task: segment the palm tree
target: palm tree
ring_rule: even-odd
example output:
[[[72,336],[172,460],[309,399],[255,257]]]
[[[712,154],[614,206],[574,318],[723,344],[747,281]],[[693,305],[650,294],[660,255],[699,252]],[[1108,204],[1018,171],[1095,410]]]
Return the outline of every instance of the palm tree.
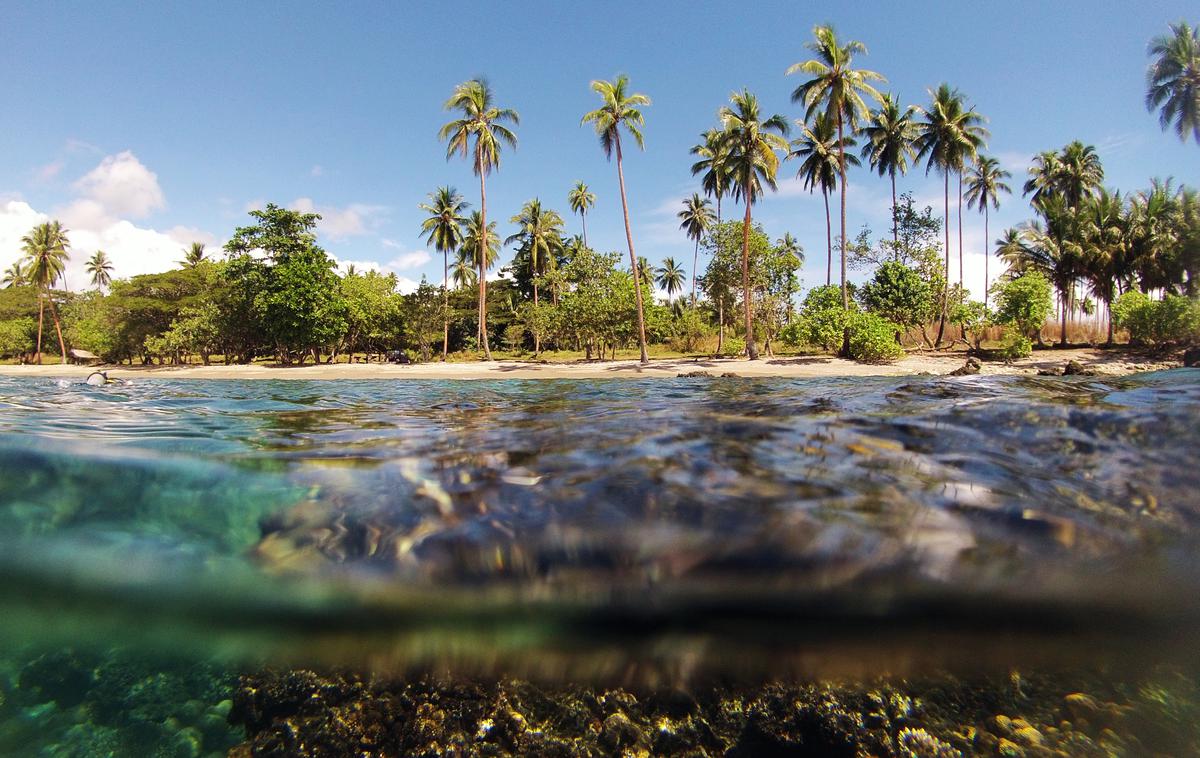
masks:
[[[555,256],[563,251],[562,229],[565,222],[555,210],[543,209],[539,199],[535,198],[526,202],[519,213],[509,220],[518,225],[519,231],[505,239],[506,244],[520,242],[529,255],[535,308],[539,304],[538,278],[543,269],[553,268],[557,260]],[[535,332],[535,354],[540,352],[540,339]]]
[[[641,130],[644,125],[644,118],[638,107],[651,105],[650,99],[642,93],[627,93],[628,77],[620,74],[612,82],[599,80],[591,82],[591,87],[601,98],[603,104],[600,108],[587,113],[581,118],[581,124],[592,123],[600,140],[603,151],[610,160],[615,149],[619,183],[627,241],[635,284],[641,280],[633,244],[623,172],[623,160],[620,136],[621,124],[632,135],[638,147],[644,149],[644,142]],[[640,354],[640,360],[643,364],[648,362],[644,314],[641,287],[635,285]]]
[[[793,270],[801,267],[805,260],[805,256],[803,248],[795,237],[790,232],[786,232],[783,237],[776,241],[776,247],[779,253],[783,255],[788,256],[792,259],[793,266]]]
[[[111,262],[104,251],[98,250],[94,254],[86,263],[86,272],[91,275],[91,283],[99,289],[102,289],[110,284],[113,267]]]
[[[1114,340],[1114,327],[1111,316],[1111,305],[1117,294],[1117,288],[1131,278],[1130,233],[1129,217],[1125,212],[1124,203],[1119,192],[1111,193],[1102,189],[1095,197],[1086,202],[1082,212],[1081,232],[1083,239],[1082,275],[1088,283],[1092,295],[1105,305],[1108,323],[1107,344],[1111,346]]]
[[[444,301],[444,336],[442,361],[446,361],[448,357],[449,313],[448,295],[449,273],[449,254],[456,251],[462,243],[464,234],[462,229],[467,219],[462,215],[470,205],[453,187],[443,186],[428,194],[430,202],[419,204],[419,209],[425,211],[428,215],[421,225],[421,237],[437,251],[443,253],[444,263],[443,297]]]
[[[590,192],[588,187],[583,181],[578,181],[574,187],[568,192],[568,202],[573,213],[580,214],[583,228],[583,239],[584,245],[587,245],[586,223],[586,212],[595,205],[596,197],[594,193]]]
[[[61,362],[67,364],[67,355],[56,307],[50,291],[54,284],[62,277],[69,254],[68,231],[56,220],[38,225],[22,238],[25,276],[28,282],[39,289],[39,312],[36,354],[36,362],[41,364],[41,348],[43,331],[45,302],[49,301],[51,311],[59,341]]]
[[[438,137],[447,141],[447,161],[458,152],[465,158],[471,155],[473,170],[480,180],[481,203],[479,228],[491,230],[492,226],[487,223],[486,176],[499,166],[502,143],[516,148],[517,136],[503,122],[519,125],[519,115],[515,110],[497,107],[494,103],[494,94],[484,79],[475,79],[459,84],[444,105],[445,110],[460,110],[461,117],[442,125]],[[486,235],[480,235],[476,241],[481,247],[476,259],[479,265],[478,330],[486,361],[491,359],[486,322],[486,273],[483,267],[489,255],[483,248]]]
[[[1159,108],[1159,123],[1164,132],[1174,123],[1174,128],[1181,141],[1186,141],[1189,132],[1195,141],[1200,145],[1200,28],[1192,28],[1185,22],[1170,25],[1171,34],[1156,37],[1149,43],[1148,54],[1154,58],[1147,72],[1147,91],[1145,101],[1148,112]]]
[[[4,272],[2,281],[1,282],[5,288],[9,288],[25,286],[27,282],[26,276],[19,262],[14,262]]]
[[[638,265],[637,276],[642,285],[646,286],[653,287],[655,282],[655,277],[653,268],[646,257],[642,256],[638,256]]]
[[[683,209],[677,213],[677,218],[681,220],[680,227],[684,231],[688,238],[694,240],[694,260],[693,265],[691,302],[694,309],[696,304],[696,274],[698,263],[698,248],[699,242],[703,236],[713,224],[715,220],[707,199],[703,198],[697,193],[693,193],[692,197],[683,201]]]
[[[984,307],[988,301],[988,288],[990,284],[988,269],[990,254],[986,247],[986,242],[989,238],[989,209],[999,209],[999,194],[1004,193],[1011,194],[1011,187],[1003,180],[1011,178],[1011,173],[1001,168],[997,159],[988,156],[978,156],[972,168],[968,181],[967,194],[968,208],[979,208],[985,216],[985,268]]]
[[[832,239],[829,206],[829,196],[837,187],[840,170],[840,159],[844,157],[849,164],[855,166],[861,165],[858,158],[843,148],[853,148],[857,144],[854,137],[846,136],[839,147],[834,121],[823,113],[818,113],[812,120],[811,125],[798,121],[801,132],[800,136],[790,144],[792,148],[788,156],[802,161],[796,177],[803,179],[803,186],[811,192],[818,187],[822,190],[827,224],[827,286],[832,282]]]
[[[1069,207],[1079,208],[1085,200],[1094,196],[1102,186],[1104,172],[1100,159],[1093,146],[1084,144],[1077,139],[1064,147],[1058,161],[1058,170],[1055,180],[1056,191],[1061,194]]]
[[[915,156],[913,144],[917,134],[916,122],[912,119],[917,107],[911,105],[902,110],[896,97],[888,92],[880,101],[880,108],[872,113],[863,129],[866,138],[862,151],[862,157],[869,160],[871,166],[880,176],[889,175],[891,182],[894,244],[898,246],[898,221],[896,213],[896,173],[905,174]]]
[[[728,151],[725,161],[734,195],[745,203],[743,227],[742,275],[747,357],[752,361],[758,358],[754,337],[752,318],[752,294],[749,275],[749,235],[752,218],[752,206],[762,196],[764,185],[772,190],[776,189],[776,179],[779,163],[778,150],[787,153],[788,143],[785,138],[789,130],[787,120],[777,114],[764,119],[761,115],[757,98],[747,90],[731,94],[731,105],[722,107],[719,116],[725,135],[724,139]]]
[[[944,331],[948,305],[945,295],[948,290],[950,277],[949,216],[949,178],[952,173],[960,173],[968,161],[973,159],[987,132],[982,127],[982,117],[973,110],[967,110],[961,92],[944,83],[935,90],[930,90],[931,102],[930,107],[919,110],[924,120],[918,124],[918,134],[914,144],[917,151],[916,161],[926,160],[926,174],[935,168],[944,175],[944,189],[945,277],[942,310],[936,344],[940,344]],[[962,277],[962,263],[960,250],[960,285]]]
[[[500,251],[500,239],[496,230],[496,221],[487,223],[486,238],[482,231],[483,217],[481,211],[471,211],[461,248],[472,252],[472,262],[476,270],[475,282],[486,281],[486,272],[494,267]],[[477,344],[484,344],[486,337],[486,320],[480,319],[477,323]]]
[[[184,258],[180,263],[184,268],[196,268],[201,262],[205,260],[205,245],[200,242],[192,242]]]
[[[450,266],[450,276],[457,290],[475,286],[477,279],[474,250],[460,246],[456,253],[456,262]]]
[[[666,291],[669,302],[676,292],[682,291],[685,278],[685,273],[679,264],[672,257],[668,257],[663,260],[663,265],[656,270],[656,283]]]
[[[1084,252],[1081,240],[1079,214],[1060,197],[1054,196],[1043,201],[1038,208],[1043,220],[1024,224],[1015,240],[1005,240],[1005,244],[998,252],[1009,265],[1012,272],[1018,274],[1031,269],[1041,271],[1055,288],[1059,296],[1061,320],[1060,345],[1067,345],[1067,317],[1073,288],[1083,269]]]
[[[702,174],[701,185],[706,195],[712,197],[716,203],[716,218],[718,225],[721,221],[721,205],[723,197],[729,193],[730,179],[724,163],[727,151],[723,141],[723,132],[718,129],[709,129],[702,134],[703,142],[692,147],[690,153],[701,158],[691,166],[692,176]]]
[[[846,196],[847,180],[846,176],[845,131],[856,132],[860,121],[868,115],[869,109],[863,98],[864,94],[880,102],[883,97],[869,82],[887,82],[883,76],[873,71],[853,68],[854,54],[867,54],[867,48],[860,42],[851,40],[841,45],[832,26],[824,25],[813,28],[814,41],[806,44],[807,48],[815,54],[816,58],[791,66],[786,74],[802,72],[812,77],[793,90],[792,101],[806,106],[806,120],[811,120],[815,113],[822,109],[836,124],[840,159],[838,163],[841,199],[841,273],[843,304],[845,309],[849,309],[849,298],[846,275]]]

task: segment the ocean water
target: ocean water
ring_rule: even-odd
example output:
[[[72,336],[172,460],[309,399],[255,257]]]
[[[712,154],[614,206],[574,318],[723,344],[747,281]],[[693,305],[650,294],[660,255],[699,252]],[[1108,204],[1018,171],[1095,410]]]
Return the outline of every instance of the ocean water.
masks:
[[[1198,748],[1197,623],[1200,619],[1200,371],[1182,369],[1130,377],[961,377],[547,381],[136,381],[96,388],[69,381],[0,378],[0,755],[156,755],[291,754],[336,755],[355,739],[357,754],[815,754],[832,729],[805,730],[812,717],[842,724],[853,754],[1189,755]],[[686,708],[657,699],[662,692],[689,693]],[[370,733],[369,724],[394,722],[405,732]],[[449,707],[467,701],[504,702],[502,707]]]

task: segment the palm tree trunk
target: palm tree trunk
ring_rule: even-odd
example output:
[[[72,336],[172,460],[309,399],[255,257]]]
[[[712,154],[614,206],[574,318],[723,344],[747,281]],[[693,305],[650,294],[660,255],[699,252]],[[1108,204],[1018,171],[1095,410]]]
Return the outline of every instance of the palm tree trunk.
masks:
[[[745,209],[743,233],[742,270],[743,294],[746,335],[745,341],[747,357],[751,360],[757,360],[758,356],[754,336],[752,318],[752,307],[749,274],[748,244],[751,219],[751,209],[750,194],[748,190],[744,192],[745,204]]]
[[[477,143],[477,158],[476,167],[480,177],[481,193],[481,224],[479,246],[478,274],[479,280],[478,284],[479,292],[478,296],[479,310],[478,320],[480,340],[482,344],[484,353],[484,360],[492,361],[486,324],[486,264],[488,237],[485,176],[479,157],[479,147]]]
[[[847,283],[847,262],[846,258],[847,240],[847,214],[846,203],[847,185],[845,161],[845,148],[843,132],[843,117],[840,108],[838,114],[838,123],[840,191],[841,206],[840,211],[840,235],[841,282],[843,305],[845,311],[849,309],[849,301]],[[844,342],[848,345],[849,333],[847,329]]]
[[[444,325],[444,335],[442,361],[446,363],[448,354],[448,333],[449,321],[448,298],[448,250],[444,250],[444,278],[443,285]]]
[[[538,286],[536,282],[536,263],[534,269],[533,289],[535,313],[537,311],[539,303],[539,297]],[[534,329],[535,348],[534,352],[535,356],[540,353],[540,336],[538,331]]]
[[[724,297],[719,295],[717,299],[718,305],[718,322],[719,326],[718,333],[718,340],[717,351],[718,355],[723,352],[724,334],[724,313],[723,309]]]
[[[60,346],[60,362],[64,365],[68,363],[68,359],[67,354],[56,307],[52,299],[49,300],[52,316],[55,326]]]
[[[985,214],[985,237],[984,248],[985,270],[984,302],[985,310],[988,304],[988,300],[990,280],[988,271],[989,267],[990,254],[989,247],[989,212],[985,197],[985,201],[983,205]]]
[[[586,220],[586,211],[581,211],[581,216],[583,231],[583,239],[585,247],[588,247],[587,237]]]
[[[44,317],[44,301],[42,293],[38,292],[39,306],[38,329],[37,335],[35,359],[35,363],[41,365],[41,351]]]
[[[890,172],[892,197],[893,232],[894,242],[894,255],[897,262],[899,257],[898,236],[898,223],[897,214],[896,191],[895,173],[894,170]]]
[[[823,188],[823,194],[827,227],[827,279],[826,286],[831,285],[832,263],[831,219],[829,208],[829,199],[827,189]]]
[[[963,236],[962,217],[962,171],[960,170],[958,176],[958,205],[957,209],[958,231],[958,252],[960,268],[960,290],[964,284]],[[963,296],[960,291],[960,298]]]
[[[692,309],[695,310],[696,306],[696,286],[697,278],[698,252],[699,236],[695,241],[692,280],[692,290],[691,297]]]
[[[937,336],[935,342],[935,349],[940,346],[943,338],[947,314],[950,257],[949,240],[949,224],[948,185],[949,169],[945,169],[944,174],[944,226],[945,248],[944,280],[941,311]]]
[[[648,362],[641,283],[641,278],[632,239],[623,171],[623,160],[619,132],[615,137],[618,175],[624,221],[634,280],[637,312],[640,354],[640,362],[644,364]]]
[[[1065,347],[1067,344],[1067,330],[1068,308],[1068,292],[1064,291],[1060,296],[1062,304],[1061,313],[1060,346]]]

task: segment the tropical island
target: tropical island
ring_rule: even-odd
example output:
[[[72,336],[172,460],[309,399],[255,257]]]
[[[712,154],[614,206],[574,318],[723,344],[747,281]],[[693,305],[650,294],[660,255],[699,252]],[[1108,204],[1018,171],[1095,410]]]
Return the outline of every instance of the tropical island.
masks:
[[[583,231],[570,235],[563,215],[534,196],[501,227],[487,206],[487,178],[500,170],[502,154],[516,147],[519,113],[499,105],[490,84],[480,78],[462,83],[443,105],[456,116],[439,130],[449,159],[466,158],[480,183],[477,203],[448,185],[428,193],[420,233],[443,260],[443,277],[402,295],[395,274],[337,266],[313,232],[321,215],[268,204],[234,232],[218,254],[195,242],[175,270],[120,279],[102,250],[87,259],[92,289],[78,293],[57,288],[72,250],[69,232],[57,220],[39,224],[22,239],[22,259],[5,271],[0,296],[0,359],[13,363],[67,362],[72,352],[114,365],[276,365],[483,360],[604,361],[632,353],[639,360],[829,355],[870,364],[896,363],[910,351],[960,350],[1003,363],[1029,358],[1033,348],[1128,344],[1165,355],[1200,339],[1200,192],[1157,178],[1141,189],[1109,189],[1097,149],[1077,141],[1034,155],[1021,190],[1034,217],[989,242],[982,282],[964,280],[963,210],[978,211],[989,239],[989,213],[1012,196],[1012,177],[987,151],[987,120],[963,93],[945,82],[929,90],[927,103],[906,106],[881,89],[887,78],[858,64],[866,46],[818,25],[808,46],[814,56],[788,69],[800,118],[765,113],[750,90],[735,91],[691,151],[698,190],[678,208],[679,232],[693,242],[692,264],[669,257],[656,266],[637,256],[622,172],[628,148],[642,148],[649,96],[633,91],[627,76],[591,82],[600,107],[581,116],[618,172],[627,250],[602,252],[588,245],[586,221],[597,196],[581,181],[564,194]],[[1200,141],[1195,70],[1197,31],[1183,22],[1151,42],[1146,104],[1182,140]],[[822,195],[826,216],[826,281],[798,297],[806,252],[788,231],[775,237],[753,219],[754,206],[793,167],[806,190]],[[861,166],[891,184],[891,217],[877,239],[867,227],[853,237],[845,224],[850,169]],[[897,195],[896,180],[919,168],[943,178],[943,208],[918,207],[909,191]],[[495,273],[504,244],[514,248],[512,259]],[[742,205],[740,218],[727,218],[722,203]],[[840,196],[840,224],[829,216],[833,196]],[[850,270],[867,276],[858,286],[847,277]]]

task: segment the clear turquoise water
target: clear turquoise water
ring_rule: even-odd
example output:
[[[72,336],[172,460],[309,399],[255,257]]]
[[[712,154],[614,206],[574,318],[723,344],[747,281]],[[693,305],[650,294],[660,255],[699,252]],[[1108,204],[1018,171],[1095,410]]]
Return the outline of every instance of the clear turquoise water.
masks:
[[[6,708],[36,709],[20,683],[21,669],[49,649],[144,661],[158,657],[223,666],[177,700],[202,702],[226,671],[257,664],[341,664],[399,670],[428,667],[599,680],[634,667],[653,682],[688,672],[818,675],[928,666],[1004,666],[1045,660],[1139,666],[1148,660],[1191,664],[1200,590],[1194,557],[1200,506],[1200,371],[1184,369],[1121,379],[1025,377],[431,382],[186,381],[147,380],[96,389],[70,382],[0,378],[0,628],[7,652]],[[68,707],[51,708],[66,725]]]

